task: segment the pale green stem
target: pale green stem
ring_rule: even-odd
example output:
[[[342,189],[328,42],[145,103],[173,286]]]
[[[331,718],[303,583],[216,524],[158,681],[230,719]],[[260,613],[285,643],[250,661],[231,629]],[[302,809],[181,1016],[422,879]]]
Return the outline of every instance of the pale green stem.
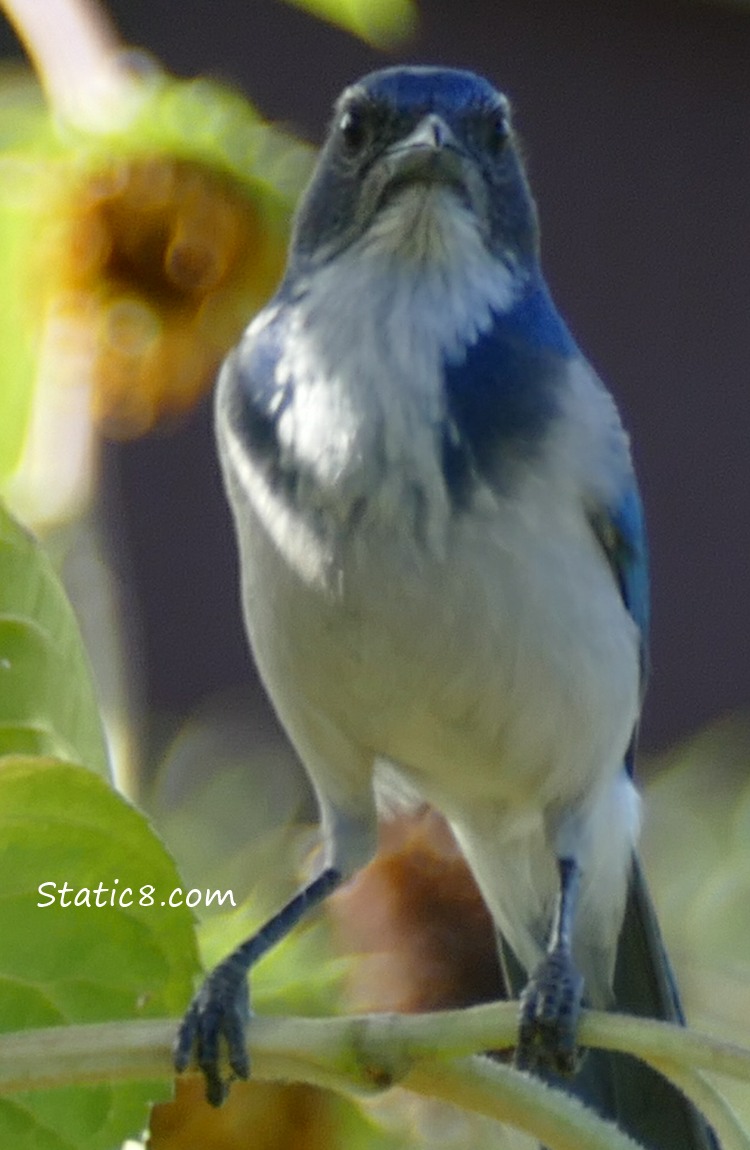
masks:
[[[537,1079],[485,1058],[470,1058],[448,1063],[419,1063],[401,1083],[404,1088],[428,1097],[442,1100],[515,1127],[539,1139],[548,1150],[640,1150],[640,1144],[581,1104],[576,1098],[546,1086]]]
[[[446,1065],[438,1062],[487,1049],[511,1047],[517,1029],[517,1004],[506,1003],[423,1015],[378,1015],[323,1019],[254,1017],[249,1034],[254,1076],[260,1080],[304,1082],[350,1094],[372,1093],[398,1083],[418,1092],[441,1097],[529,1130],[551,1148],[586,1147],[632,1148],[632,1143],[611,1140],[620,1136],[580,1115],[581,1105],[530,1077],[479,1058]],[[0,1094],[85,1083],[171,1078],[171,1048],[177,1024],[169,1019],[32,1030],[0,1036]],[[750,1051],[676,1026],[645,1019],[587,1012],[581,1024],[582,1044],[624,1050],[643,1058],[671,1078],[717,1126],[729,1150],[747,1150],[748,1142],[730,1113],[696,1071],[710,1070],[750,1082]]]
[[[738,1078],[750,1082],[750,1051],[731,1043],[670,1023],[624,1015],[611,1015],[592,1011],[586,1013],[582,1021],[579,1037],[582,1045],[619,1050],[633,1054],[658,1068],[660,1063],[676,1062],[694,1068]]]
[[[116,32],[103,9],[95,0],[0,0],[0,5],[14,28],[33,64],[51,106],[60,118],[77,126],[92,129],[130,115],[133,102],[138,100],[138,88]]]

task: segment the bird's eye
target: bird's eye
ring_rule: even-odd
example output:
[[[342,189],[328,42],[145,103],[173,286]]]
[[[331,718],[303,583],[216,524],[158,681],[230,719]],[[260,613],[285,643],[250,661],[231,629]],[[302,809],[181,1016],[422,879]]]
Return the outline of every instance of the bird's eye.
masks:
[[[484,142],[489,153],[495,156],[500,154],[507,142],[510,135],[510,127],[506,111],[502,108],[497,108],[484,117],[483,132]]]
[[[342,115],[339,124],[340,133],[347,152],[353,155],[361,151],[368,139],[368,130],[365,116],[363,110],[356,108],[349,108]]]

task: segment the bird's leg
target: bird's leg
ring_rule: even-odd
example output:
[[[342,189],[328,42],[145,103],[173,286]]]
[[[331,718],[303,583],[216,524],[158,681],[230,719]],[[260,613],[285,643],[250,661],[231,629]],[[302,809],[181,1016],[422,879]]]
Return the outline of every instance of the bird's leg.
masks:
[[[568,1076],[575,1074],[578,1058],[576,1034],[581,1007],[583,981],[574,964],[572,952],[572,936],[580,879],[580,868],[577,860],[571,857],[558,858],[559,890],[555,913],[546,955],[532,975],[521,996],[521,1012],[518,1043],[514,1063],[519,1069],[547,1072]]]
[[[246,1032],[250,1014],[247,974],[256,961],[287,934],[307,912],[327,897],[342,881],[341,870],[329,865],[311,882],[300,891],[255,934],[246,940],[212,970],[193,999],[181,1023],[174,1049],[174,1064],[177,1071],[182,1073],[194,1060],[206,1078],[206,1099],[214,1106],[222,1105],[233,1077],[247,1079],[250,1068],[246,1045]],[[227,1061],[231,1072],[222,1074],[222,1062]]]

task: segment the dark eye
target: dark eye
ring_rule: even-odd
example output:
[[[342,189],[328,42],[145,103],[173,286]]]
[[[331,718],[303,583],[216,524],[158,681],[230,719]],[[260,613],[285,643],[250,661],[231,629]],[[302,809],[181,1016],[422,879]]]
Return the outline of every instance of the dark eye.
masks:
[[[352,107],[344,112],[339,122],[339,128],[342,140],[347,152],[353,155],[361,151],[367,142],[369,133],[366,117],[362,108]]]
[[[500,154],[508,140],[510,133],[510,126],[507,111],[503,108],[495,108],[483,117],[482,134],[484,145],[490,154],[496,156]]]

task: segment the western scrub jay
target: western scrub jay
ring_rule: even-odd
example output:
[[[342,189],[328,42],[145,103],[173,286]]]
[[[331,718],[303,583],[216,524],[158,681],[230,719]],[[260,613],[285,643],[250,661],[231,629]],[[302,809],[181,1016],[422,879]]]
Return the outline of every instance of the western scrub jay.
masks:
[[[613,399],[577,346],[551,298],[540,268],[538,223],[505,96],[466,70],[403,67],[373,73],[345,91],[295,224],[286,274],[275,297],[254,320],[221,371],[216,406],[219,450],[240,551],[245,622],[264,684],[316,790],[326,850],[320,873],[259,932],[214,969],[190,1006],[178,1037],[176,1065],[183,1070],[194,1056],[206,1076],[208,1099],[218,1105],[228,1089],[218,1056],[225,1045],[234,1075],[246,1077],[247,971],[310,908],[370,859],[375,849],[379,786],[425,798],[447,817],[497,926],[510,990],[522,994],[517,1065],[554,1077],[577,1074],[576,1025],[581,1003],[680,1020],[680,1007],[635,854],[640,805],[632,780],[634,746],[647,669],[648,573],[642,510],[628,442]],[[714,1138],[679,1094],[647,1069],[621,1057],[591,1052],[571,1087],[657,1150],[711,1148]]]

